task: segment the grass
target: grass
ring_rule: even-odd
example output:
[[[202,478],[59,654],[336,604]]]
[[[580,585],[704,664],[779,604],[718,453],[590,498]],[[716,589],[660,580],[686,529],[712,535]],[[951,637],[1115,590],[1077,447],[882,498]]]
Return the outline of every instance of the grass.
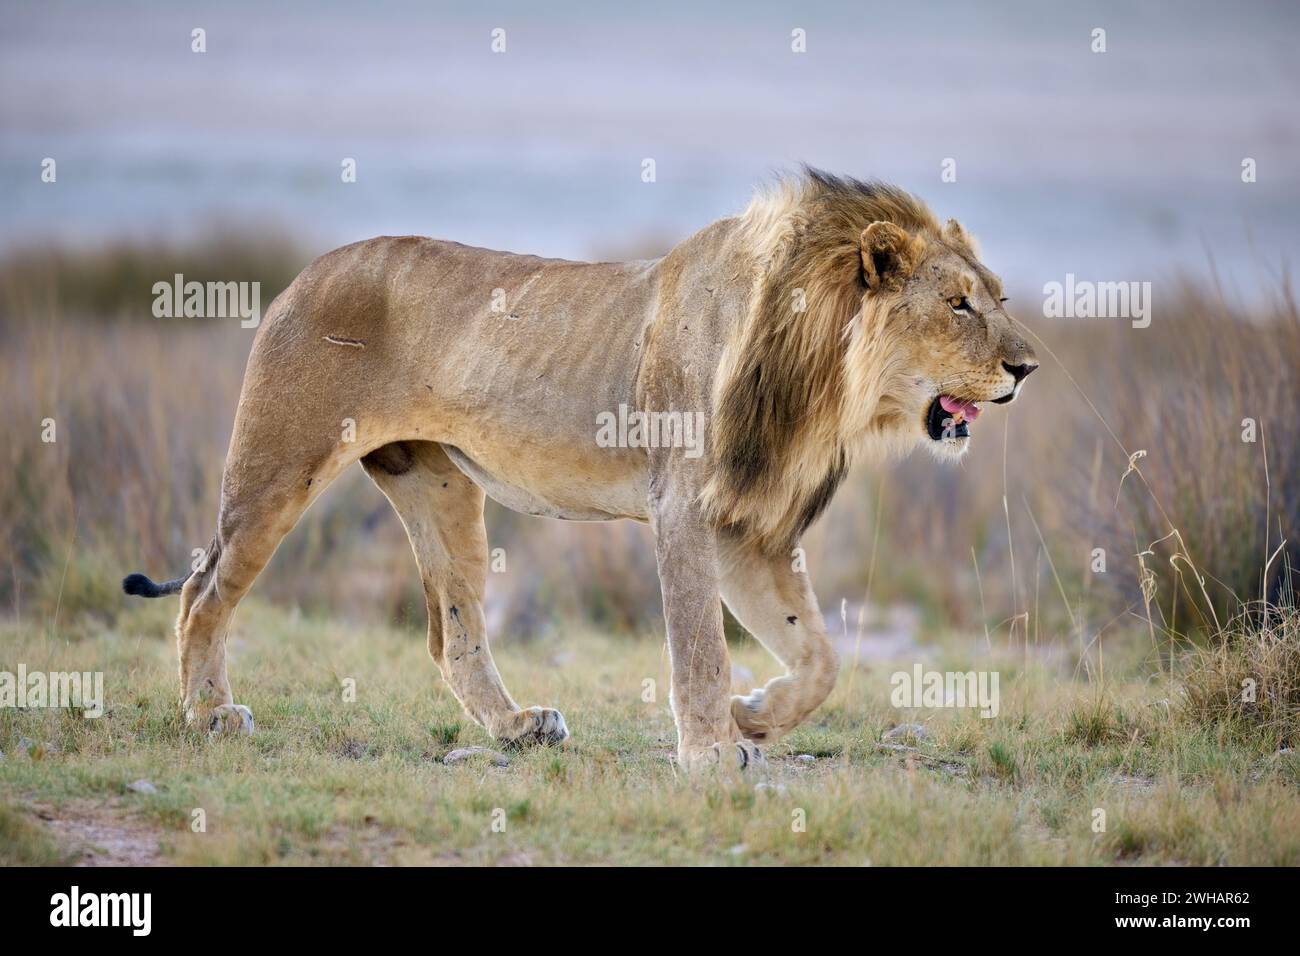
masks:
[[[290,236],[273,232],[255,232],[218,223],[203,239],[181,244],[168,240],[148,241],[121,239],[86,245],[32,245],[12,251],[0,262],[0,287],[7,307],[28,313],[55,312],[89,317],[96,320],[150,316],[154,299],[153,284],[182,274],[186,281],[244,281],[261,283],[261,302],[264,307],[295,278],[309,256]]]
[[[1190,719],[1199,722],[1218,721],[1245,734],[1267,733],[1281,746],[1294,746],[1300,742],[1300,617],[1293,613],[1275,614],[1253,626],[1241,620],[1235,621],[1209,646],[1196,648],[1191,654],[1183,705]]]
[[[0,804],[0,866],[60,866],[70,863],[74,854],[67,849],[61,849],[54,838],[32,814],[20,808],[6,804]]]
[[[954,469],[919,456],[852,477],[803,542],[814,581],[848,662],[832,699],[772,753],[767,775],[742,781],[684,779],[675,772],[662,637],[657,578],[647,528],[537,521],[488,504],[489,541],[506,562],[489,580],[487,620],[507,683],[521,702],[560,706],[576,736],[563,748],[515,754],[503,769],[480,757],[448,767],[440,759],[453,748],[490,743],[450,696],[423,651],[424,601],[404,533],[389,505],[356,468],[329,489],[283,544],[238,618],[231,645],[236,699],[251,706],[260,726],[253,739],[208,742],[184,729],[177,713],[171,601],[129,606],[116,588],[125,570],[175,575],[213,534],[224,455],[252,333],[233,321],[152,319],[150,288],[180,271],[189,279],[262,280],[264,306],[311,256],[284,238],[223,235],[194,247],[123,243],[96,249],[27,249],[0,262],[0,443],[9,459],[0,473],[0,670],[103,670],[111,713],[95,721],[67,711],[0,709],[0,863],[57,863],[71,860],[197,863],[1193,863],[1300,864],[1297,740],[1300,732],[1300,644],[1291,569],[1300,565],[1300,417],[1300,317],[1284,276],[1271,304],[1248,314],[1207,286],[1158,283],[1159,318],[1143,331],[1122,322],[1025,322],[1044,363],[1021,401],[981,421],[972,452]],[[950,709],[914,712],[889,707],[889,675],[922,659],[943,670],[998,669],[1002,710],[992,721]],[[853,663],[855,619],[885,632],[899,660]],[[729,620],[735,662],[762,679],[775,673],[770,659]],[[881,745],[882,732],[916,720],[929,732]],[[1035,296],[1012,293],[1019,315],[1033,313]],[[657,681],[657,700],[641,701],[645,679]],[[343,701],[346,678],[356,680],[356,702]]]
[[[1300,398],[1300,316],[1284,277],[1269,304],[1249,311],[1228,302],[1209,284],[1157,283],[1161,315],[1145,330],[1121,321],[1034,319],[1037,295],[1013,292],[1012,304],[1037,343],[1043,364],[1020,401],[981,420],[971,452],[959,467],[938,466],[926,454],[851,476],[803,544],[826,607],[844,599],[919,606],[927,630],[1013,628],[1031,612],[1035,630],[1085,644],[1119,615],[1150,610],[1155,636],[1167,657],[1178,635],[1212,632],[1243,599],[1283,603],[1284,569],[1300,565],[1300,418],[1286,413]],[[262,280],[264,305],[315,253],[277,236],[222,234],[198,247],[124,242],[91,249],[32,248],[0,260],[0,442],[9,457],[0,481],[0,607],[108,613],[104,582],[132,569],[173,576],[210,540],[218,504],[220,475],[252,333],[233,320],[157,319],[150,314],[151,285],[179,271],[193,279]],[[577,617],[621,633],[658,625],[660,602],[648,530],[640,526],[541,522],[488,505],[490,544],[503,550],[512,573],[497,580],[496,628],[535,633],[561,630]],[[358,621],[420,620],[424,604],[399,521],[358,469],[352,469],[313,506],[258,584],[262,595]],[[1207,575],[1205,591],[1185,577],[1184,553]],[[57,442],[41,441],[44,420],[56,422]],[[1141,471],[1116,487],[1137,452]],[[1094,570],[1097,549],[1105,553],[1105,572]]]
[[[505,769],[478,757],[449,767],[439,761],[452,748],[492,743],[459,709],[424,652],[422,635],[403,629],[349,626],[292,614],[252,600],[241,611],[230,644],[236,698],[252,707],[259,726],[253,738],[208,741],[184,728],[176,712],[174,646],[166,637],[170,607],[153,604],[122,614],[115,625],[77,642],[53,639],[39,626],[0,633],[6,664],[19,659],[31,669],[103,669],[108,715],[94,721],[60,710],[0,710],[0,828],[6,863],[54,863],[106,844],[92,859],[105,862],[126,851],[148,862],[191,864],[971,864],[1300,864],[1300,759],[1279,749],[1267,726],[1189,716],[1181,682],[1151,677],[1149,668],[1109,676],[1106,686],[1071,680],[1071,666],[996,645],[961,663],[962,648],[983,647],[968,638],[938,649],[957,666],[1000,670],[1001,713],[990,721],[965,710],[899,711],[888,706],[890,663],[863,665],[807,724],[769,751],[769,771],[742,779],[683,778],[670,759],[676,740],[667,702],[667,662],[661,641],[582,633],[497,647],[504,678],[520,701],[562,707],[575,735],[564,747],[512,753]],[[909,750],[880,746],[882,732],[915,719],[929,732]],[[752,641],[737,644],[732,658],[763,680],[775,666]],[[655,702],[641,700],[646,678],[657,681]],[[1105,811],[1105,832],[1092,831],[1095,809]],[[346,678],[355,679],[356,701],[343,701]],[[154,785],[152,794],[129,789],[139,779]]]

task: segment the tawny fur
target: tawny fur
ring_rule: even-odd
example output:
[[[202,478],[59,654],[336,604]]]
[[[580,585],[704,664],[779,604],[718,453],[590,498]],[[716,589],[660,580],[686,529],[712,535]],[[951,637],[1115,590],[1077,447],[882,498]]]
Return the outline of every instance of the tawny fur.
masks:
[[[715,466],[703,496],[718,523],[735,528],[768,551],[788,550],[825,507],[873,428],[867,413],[874,412],[878,433],[893,421],[886,388],[895,373],[894,329],[887,320],[904,284],[924,255],[929,242],[946,243],[963,254],[974,257],[969,238],[953,220],[945,235],[926,205],[895,187],[809,172],[800,180],[784,182],[754,200],[740,219],[739,230],[751,247],[755,270],[750,307],[735,333],[717,378],[712,433]],[[886,277],[877,274],[876,261],[891,267]]]
[[[806,572],[788,553],[860,454],[928,446],[943,458],[961,454],[967,442],[936,442],[926,435],[926,414],[941,393],[972,402],[1011,399],[1032,354],[1001,307],[999,281],[977,260],[972,241],[955,222],[941,228],[922,203],[895,188],[808,172],[759,198],[741,215],[711,224],[656,261],[588,264],[502,253],[417,237],[384,237],[343,247],[313,262],[269,308],[252,347],[226,462],[216,532],[204,564],[183,583],[177,629],[182,697],[188,719],[213,732],[252,732],[251,713],[234,702],[226,669],[226,636],[236,606],[304,510],[343,470],[360,461],[396,509],[410,537],[426,595],[429,651],[467,713],[505,744],[555,743],[569,733],[558,710],[517,705],[505,689],[488,647],[483,610],[487,560],[484,495],[518,510],[554,518],[650,521],[663,594],[679,758],[686,765],[747,763],[821,704],[833,685],[838,664]],[[707,440],[699,455],[680,447],[608,447],[597,441],[599,418],[621,409],[704,414]],[[788,672],[748,695],[732,698],[720,597]],[[155,596],[177,590],[131,576],[128,591]]]

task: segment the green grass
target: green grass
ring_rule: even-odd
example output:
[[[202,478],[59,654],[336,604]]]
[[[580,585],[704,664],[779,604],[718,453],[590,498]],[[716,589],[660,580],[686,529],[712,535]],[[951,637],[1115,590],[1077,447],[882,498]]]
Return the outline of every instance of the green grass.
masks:
[[[71,853],[59,847],[55,838],[28,812],[10,805],[0,804],[0,866],[30,865],[66,865],[71,862]]]
[[[1136,667],[1129,676],[1108,672],[1105,686],[1073,682],[1068,674],[1017,650],[987,658],[982,641],[954,641],[942,649],[945,665],[964,665],[1001,671],[1001,712],[990,721],[963,710],[899,711],[889,705],[890,664],[845,668],[834,695],[809,723],[769,750],[768,772],[740,780],[681,776],[670,759],[676,738],[667,702],[667,659],[661,642],[576,632],[551,640],[497,644],[497,661],[518,701],[560,706],[575,736],[564,747],[513,753],[505,769],[481,759],[446,767],[439,759],[454,747],[492,744],[458,707],[426,655],[422,633],[310,620],[252,601],[241,609],[230,644],[232,684],[258,720],[254,737],[210,742],[184,728],[177,713],[170,603],[160,602],[126,612],[110,627],[74,641],[47,637],[30,626],[0,628],[1,668],[103,670],[109,712],[96,721],[58,710],[0,710],[0,862],[59,863],[98,845],[101,861],[128,845],[151,861],[187,864],[973,864],[1300,864],[1300,761],[1279,751],[1275,735],[1240,725],[1192,721],[1176,703],[1179,688]],[[912,749],[882,749],[880,733],[905,720],[925,723],[929,734]],[[735,647],[733,658],[764,680],[776,667],[751,640]],[[343,702],[343,679],[356,679],[356,703]],[[644,679],[657,681],[657,701],[642,702]],[[1105,832],[1093,832],[1094,809],[1105,810]],[[128,785],[144,778],[157,793],[135,793]],[[203,810],[205,831],[194,832],[195,810]],[[16,745],[23,737],[36,744],[26,755]]]
[[[1288,569],[1300,565],[1300,417],[1275,413],[1300,401],[1300,312],[1285,281],[1266,291],[1272,304],[1251,310],[1234,305],[1208,284],[1163,286],[1165,321],[1137,334],[1126,324],[1024,318],[1044,364],[1023,400],[989,414],[960,467],[939,466],[927,453],[854,471],[802,543],[823,604],[907,605],[925,631],[1001,629],[1031,612],[1033,631],[1055,634],[1068,647],[1134,611],[1150,614],[1164,653],[1183,635],[1212,635],[1244,599],[1286,604]],[[65,628],[78,613],[112,620],[116,580],[127,570],[174,576],[214,534],[225,456],[253,331],[228,321],[154,319],[151,286],[177,272],[196,280],[237,278],[262,280],[264,307],[310,256],[266,232],[218,236],[198,246],[123,241],[85,249],[33,247],[0,258],[0,303],[4,348],[0,349],[0,444],[9,456],[0,478],[0,607],[60,614]],[[537,633],[576,616],[618,633],[659,626],[660,600],[650,529],[635,523],[539,522],[488,501],[490,545],[508,556],[507,569],[491,578],[502,615],[517,632]],[[257,585],[260,596],[329,614],[387,621],[420,616],[424,598],[400,520],[358,466],[332,485],[284,542]],[[1246,417],[1258,424],[1256,441],[1242,440]],[[1105,552],[1105,573],[1094,570],[1095,549]],[[54,441],[44,441],[44,420],[55,423]]]

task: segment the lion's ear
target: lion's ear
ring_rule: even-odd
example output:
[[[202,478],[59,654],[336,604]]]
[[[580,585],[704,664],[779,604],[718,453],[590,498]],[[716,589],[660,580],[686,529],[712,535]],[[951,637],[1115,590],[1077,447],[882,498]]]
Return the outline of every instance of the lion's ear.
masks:
[[[977,251],[974,237],[969,234],[956,219],[949,218],[946,223],[943,230],[943,235],[945,239],[965,247],[973,252]]]
[[[861,251],[864,279],[869,289],[874,292],[899,289],[912,273],[924,252],[925,244],[923,239],[911,235],[899,225],[886,221],[876,221],[866,228],[861,235]]]

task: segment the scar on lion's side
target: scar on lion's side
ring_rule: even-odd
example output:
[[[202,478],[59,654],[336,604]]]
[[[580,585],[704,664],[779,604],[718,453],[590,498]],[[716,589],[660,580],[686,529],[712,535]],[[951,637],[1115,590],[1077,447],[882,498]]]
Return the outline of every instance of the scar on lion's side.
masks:
[[[365,348],[365,343],[359,340],[329,335],[325,335],[322,340],[338,345],[359,348]]]

